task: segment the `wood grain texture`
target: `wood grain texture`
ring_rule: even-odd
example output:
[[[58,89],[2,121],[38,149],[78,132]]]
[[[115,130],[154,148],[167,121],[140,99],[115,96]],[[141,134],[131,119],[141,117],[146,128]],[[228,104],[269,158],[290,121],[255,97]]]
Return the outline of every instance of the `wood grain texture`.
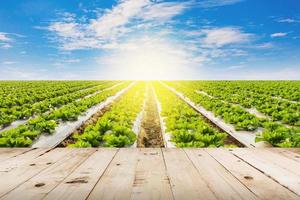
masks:
[[[26,200],[42,199],[62,181],[70,174],[86,159],[96,150],[91,151],[87,149],[77,149],[68,154],[62,159],[52,165],[41,173],[35,176],[24,183],[7,194],[1,199],[5,199]]]
[[[253,193],[246,187],[234,176],[211,156],[203,149],[184,149],[190,159],[193,163],[197,169],[201,177],[207,184],[217,197],[219,199],[225,200],[230,199],[235,200],[233,199],[240,200],[244,199],[246,200],[257,199],[256,195]]]
[[[141,200],[140,199],[146,200],[149,199],[173,199],[173,196],[168,176],[167,175],[165,164],[161,149],[147,149],[139,149],[138,162],[135,171],[135,177],[132,190],[131,199]]]
[[[20,148],[16,149],[12,148],[3,148],[2,150],[1,148],[0,155],[0,162],[4,162],[3,161],[12,157],[19,156],[17,155],[23,154],[27,152],[32,150],[33,149],[24,148]]]
[[[137,165],[138,154],[139,154],[138,150],[134,148],[124,148],[119,150],[117,154],[112,161],[99,181],[96,185],[91,193],[87,199],[130,199],[132,188],[134,182],[136,165]]]
[[[287,189],[283,187],[275,181],[267,176],[263,173],[234,155],[229,151],[225,149],[207,149],[206,151],[211,155],[221,164],[229,171],[242,183],[257,196],[261,199],[271,199],[275,200],[286,199],[298,199],[299,197],[292,192]]]
[[[300,199],[300,166],[298,150],[294,149],[249,149],[245,148],[223,149],[209,148],[205,149],[151,148],[124,148],[120,149],[100,148],[75,149],[65,148],[57,148],[55,149],[0,149],[0,157],[4,159],[0,164],[0,199],[26,199],[70,199],[74,200],[95,199],[181,199],[248,200],[263,199],[267,200]]]
[[[12,170],[8,171],[5,173],[1,174],[0,185],[0,197],[1,197],[18,186],[31,178],[52,165],[64,156],[71,152],[71,149],[65,149],[63,150],[59,149],[55,149],[51,151],[50,151],[42,156],[35,158],[31,159],[27,159],[25,163],[17,168],[15,168]]]
[[[174,198],[177,199],[208,199],[206,200],[213,199],[217,199],[217,197],[206,182],[203,180],[198,171],[182,149],[163,149],[163,153],[165,160],[167,170],[173,192]]]
[[[94,153],[86,160],[71,174],[52,191],[44,198],[49,200],[54,199],[75,200],[86,199],[89,194],[92,190],[95,185],[100,178],[111,161],[115,155],[117,151],[116,149],[107,149],[103,150],[99,149]]]
[[[282,166],[284,160],[279,160],[275,157],[274,159],[276,163],[272,162],[273,157],[269,157],[261,153],[261,151],[256,151],[254,152],[250,150],[246,149],[247,150],[241,149],[236,149],[232,151],[232,153],[237,156],[241,159],[253,166],[258,170],[275,180],[285,187],[292,191],[298,195],[300,195],[300,178],[298,175],[283,167]],[[286,163],[287,166],[290,163]],[[272,189],[276,191],[275,193],[279,191]],[[300,169],[299,166],[298,169]]]

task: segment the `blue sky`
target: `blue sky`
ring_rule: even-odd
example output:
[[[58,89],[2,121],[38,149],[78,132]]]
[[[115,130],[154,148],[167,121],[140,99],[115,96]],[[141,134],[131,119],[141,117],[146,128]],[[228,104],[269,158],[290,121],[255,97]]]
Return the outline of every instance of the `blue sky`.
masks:
[[[295,79],[300,80],[300,3],[294,0],[189,0],[185,1],[177,0],[56,0],[49,1],[39,0],[11,0],[1,4],[0,9],[0,79]]]

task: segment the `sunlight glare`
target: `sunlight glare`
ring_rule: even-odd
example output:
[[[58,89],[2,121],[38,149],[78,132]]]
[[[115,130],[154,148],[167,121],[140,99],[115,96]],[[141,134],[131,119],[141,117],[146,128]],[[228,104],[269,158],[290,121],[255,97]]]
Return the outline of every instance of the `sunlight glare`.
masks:
[[[145,80],[156,80],[169,79],[180,78],[180,74],[186,70],[187,61],[187,57],[185,52],[179,49],[172,43],[160,40],[149,39],[147,40],[136,40],[135,42],[127,43],[124,48],[119,48],[116,52],[105,57],[101,59],[101,64],[104,64],[110,71],[114,75],[118,75],[117,79]]]

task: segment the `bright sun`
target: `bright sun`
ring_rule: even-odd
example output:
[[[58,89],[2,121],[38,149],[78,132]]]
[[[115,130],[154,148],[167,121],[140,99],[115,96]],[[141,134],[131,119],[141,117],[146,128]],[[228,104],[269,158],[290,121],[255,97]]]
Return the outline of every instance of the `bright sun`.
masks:
[[[146,38],[148,39],[137,40],[129,42],[118,48],[115,52],[111,53],[100,59],[100,63],[105,66],[109,69],[111,75],[118,79],[145,80],[156,80],[180,78],[182,74],[187,72],[186,69],[188,59],[184,51],[179,49],[173,44],[167,42],[163,40],[153,39]]]

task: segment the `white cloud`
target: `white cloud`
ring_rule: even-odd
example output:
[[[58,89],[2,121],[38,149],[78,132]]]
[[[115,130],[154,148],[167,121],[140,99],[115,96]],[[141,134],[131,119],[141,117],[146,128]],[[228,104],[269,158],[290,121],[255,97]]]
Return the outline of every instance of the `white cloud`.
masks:
[[[67,59],[62,62],[69,63],[76,63],[80,62],[80,59]]]
[[[0,32],[0,48],[3,49],[7,49],[12,47],[11,43],[13,40],[11,37],[10,38],[8,33]]]
[[[78,38],[83,36],[83,33],[81,33],[78,26],[79,26],[78,24],[71,22],[70,23],[66,22],[53,22],[49,28],[50,31],[56,32],[56,33],[58,36],[66,38],[71,37]]]
[[[219,7],[222,6],[230,5],[242,2],[243,1],[245,0],[204,0],[200,2],[199,1],[198,6],[205,8]]]
[[[150,20],[151,21],[155,20],[156,22],[161,23],[167,21],[183,12],[183,11],[191,6],[191,3],[187,2],[187,3],[164,2],[162,3],[156,4],[152,4],[146,7],[143,11],[139,13],[138,17],[139,17],[144,20],[148,21]]]
[[[147,0],[121,0],[123,1],[119,1],[119,4],[108,11],[103,15],[96,19],[90,21],[89,28],[90,30],[95,32],[97,36],[106,38],[118,33],[123,32],[124,29],[123,29],[125,25],[129,23],[131,19],[140,13],[143,8],[144,7],[150,4],[151,2]]]
[[[246,48],[259,49],[269,49],[274,47],[274,44],[270,42],[267,42],[263,43],[257,44],[246,46]]]
[[[238,0],[212,1],[203,1],[199,5],[195,0],[187,1],[165,1],[143,0],[118,0],[116,5],[110,9],[100,10],[97,16],[92,19],[81,19],[73,14],[67,13],[60,15],[59,19],[50,23],[48,27],[41,27],[53,33],[52,42],[59,42],[59,48],[65,52],[80,49],[101,49],[101,56],[97,57],[97,65],[101,70],[101,76],[114,79],[123,78],[146,78],[153,77],[163,79],[172,77],[177,78],[181,78],[183,74],[193,74],[193,69],[200,68],[206,64],[215,63],[223,59],[229,60],[233,57],[248,56],[247,48],[266,48],[270,46],[269,44],[258,44],[254,42],[255,35],[245,32],[241,27],[208,27],[198,30],[189,30],[181,31],[175,24],[183,21],[177,21],[175,17],[180,15],[192,6],[209,7],[222,6],[242,2]],[[58,68],[65,68],[70,63],[80,62],[80,60],[74,59],[65,60],[61,59],[52,63]],[[247,43],[251,41],[253,44]]]
[[[12,45],[7,43],[2,43],[4,44],[0,44],[0,48],[3,49],[7,49],[12,48]]]
[[[250,41],[252,35],[251,34],[242,32],[239,28],[231,27],[225,27],[223,28],[219,28],[207,29],[200,31],[205,35],[202,39],[202,44],[209,47],[220,47],[231,44],[235,44],[244,43]]]
[[[3,32],[0,32],[0,42],[9,42],[13,40],[9,37],[8,38],[8,34]]]
[[[284,37],[288,35],[288,33],[284,32],[276,32],[278,33],[274,33],[270,35],[271,38],[282,37]]]
[[[300,23],[300,20],[291,18],[285,18],[283,19],[277,20],[278,22],[283,23]]]
[[[191,6],[189,2],[182,3],[180,2],[165,2],[146,0],[119,0],[117,5],[110,9],[101,12],[97,18],[83,21],[78,20],[74,14],[67,13],[61,14],[59,19],[53,22],[47,27],[35,27],[39,29],[45,29],[53,33],[55,37],[51,41],[57,42],[58,40],[60,49],[65,50],[71,50],[91,48],[105,48],[112,43],[116,43],[124,37],[122,36],[128,36],[130,33],[141,30],[147,27],[160,26],[172,20],[172,18],[182,13],[186,9]]]

